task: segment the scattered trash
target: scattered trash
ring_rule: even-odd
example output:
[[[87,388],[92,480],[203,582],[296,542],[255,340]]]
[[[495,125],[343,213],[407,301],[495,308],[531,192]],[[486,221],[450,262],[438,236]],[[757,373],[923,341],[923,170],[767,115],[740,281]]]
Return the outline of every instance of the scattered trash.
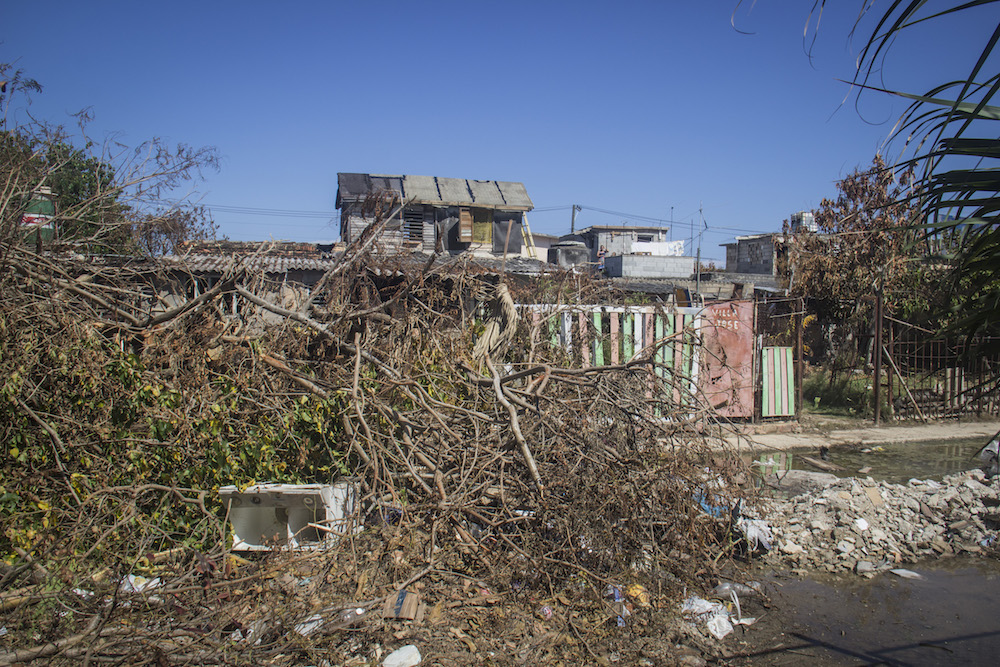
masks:
[[[900,577],[908,579],[921,579],[924,577],[918,573],[911,570],[906,569],[902,568],[896,568],[888,571]]]
[[[365,618],[367,614],[367,609],[360,607],[356,607],[354,608],[349,608],[342,611],[340,615],[340,621],[345,627],[356,623]]]
[[[321,613],[317,613],[298,623],[294,628],[295,632],[304,637],[308,637],[314,633],[324,624],[325,620]]]
[[[605,592],[606,597],[614,601],[614,608],[617,613],[617,623],[618,627],[625,627],[626,623],[626,619],[631,613],[624,601],[621,589],[615,586],[609,585]]]
[[[983,468],[988,478],[996,476],[1000,471],[1000,432],[998,432],[976,455],[979,460],[983,462]]]
[[[771,529],[767,522],[761,519],[751,519],[740,516],[736,524],[738,529],[744,534],[751,551],[770,551],[773,541],[773,534]]]
[[[750,582],[743,584],[736,582],[722,582],[710,591],[709,597],[712,598],[722,600],[730,598],[731,593],[736,593],[743,596],[758,595],[762,595],[762,588],[760,582]]]
[[[773,534],[767,522],[758,518],[753,518],[744,514],[745,508],[742,498],[738,500],[731,506],[709,502],[707,494],[699,492],[693,497],[705,513],[714,518],[729,518],[734,521],[735,528],[742,533],[751,551],[770,551],[773,541]]]
[[[224,486],[219,489],[219,495],[228,510],[233,532],[233,551],[254,551],[269,550],[276,546],[286,546],[293,549],[329,547],[336,537],[350,532],[356,508],[356,483],[352,480],[345,480],[332,484],[280,484],[274,483],[256,484],[244,489],[233,485]]]
[[[734,622],[738,625],[751,625],[757,619],[751,618],[743,618],[736,593],[730,590],[731,598],[737,611],[737,618],[733,620],[732,615],[726,605],[720,602],[712,602],[696,596],[692,596],[686,599],[681,608],[682,613],[695,616],[704,621],[708,630],[715,638],[720,640],[732,632]]]
[[[729,619],[729,615],[727,611],[723,611],[711,614],[706,622],[706,626],[713,636],[717,639],[722,639],[733,631],[733,626]]]
[[[694,497],[694,499],[705,513],[715,518],[724,518],[730,515],[731,509],[725,505],[719,504],[714,504],[710,502],[708,496],[703,492],[698,492]]]
[[[150,579],[139,575],[128,575],[122,581],[119,587],[119,591],[124,594],[143,593],[159,588],[162,584],[159,577]]]
[[[383,616],[386,618],[391,618],[422,621],[426,607],[421,601],[419,596],[415,593],[405,590],[400,590],[397,594],[391,595],[387,598],[383,607]]]
[[[542,619],[547,621],[552,619],[553,615],[553,610],[551,606],[547,605],[542,605],[538,610],[538,616]]]
[[[682,613],[693,615],[700,615],[709,613],[716,609],[718,604],[697,596],[691,596],[684,601],[681,607]]]
[[[389,654],[382,663],[383,667],[414,667],[420,664],[422,658],[418,648],[412,644],[401,647]]]
[[[362,607],[352,607],[347,609],[327,608],[315,613],[295,625],[293,629],[298,634],[307,638],[329,624],[333,616],[337,616],[336,627],[342,628],[356,624],[367,616],[367,610]]]
[[[645,587],[639,584],[633,584],[628,587],[626,592],[628,596],[638,604],[642,608],[651,608],[651,599],[649,594]]]
[[[248,627],[237,629],[228,636],[231,641],[244,641],[248,642],[254,639],[253,644],[258,646],[262,641],[262,635],[267,626],[264,620],[255,620]]]

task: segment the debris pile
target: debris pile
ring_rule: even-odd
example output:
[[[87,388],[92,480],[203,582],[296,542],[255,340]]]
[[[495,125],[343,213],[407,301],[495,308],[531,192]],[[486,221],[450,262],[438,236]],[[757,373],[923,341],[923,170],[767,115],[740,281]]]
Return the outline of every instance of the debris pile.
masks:
[[[775,500],[772,515],[773,527],[778,534],[777,548],[767,556],[771,561],[799,568],[812,568],[830,571],[851,571],[868,575],[895,568],[901,563],[911,563],[925,558],[962,552],[981,553],[995,547],[1000,523],[1000,478],[987,479],[982,470],[973,470],[945,477],[942,481],[912,479],[905,485],[874,481],[871,477],[842,479],[822,489],[783,500]]]
[[[414,643],[422,656],[516,654],[524,662],[599,660],[597,644],[618,636],[621,654],[643,659],[640,639],[660,638],[687,586],[709,587],[738,551],[730,513],[707,514],[693,497],[699,488],[704,505],[753,508],[755,493],[736,482],[748,472],[739,457],[712,450],[706,414],[685,378],[647,353],[616,365],[589,367],[550,340],[550,319],[518,319],[510,304],[530,302],[593,303],[595,286],[580,276],[547,277],[545,285],[503,285],[505,279],[456,259],[430,257],[418,263],[369,256],[378,223],[308,290],[296,290],[273,272],[267,249],[217,264],[97,257],[36,251],[0,238],[4,269],[0,279],[0,438],[6,444],[1,462],[0,602],[7,613],[0,642],[0,664],[60,659],[126,663],[369,664],[383,651]],[[242,559],[232,556],[234,534],[218,489],[231,486],[230,498],[259,483],[333,484],[346,479],[357,491],[350,518],[338,517],[337,535],[318,552],[288,553],[286,541],[259,534],[261,550]],[[485,310],[500,315],[486,344],[479,346]],[[331,527],[310,515],[296,530],[327,532]],[[619,600],[604,597],[609,584],[623,593]]]

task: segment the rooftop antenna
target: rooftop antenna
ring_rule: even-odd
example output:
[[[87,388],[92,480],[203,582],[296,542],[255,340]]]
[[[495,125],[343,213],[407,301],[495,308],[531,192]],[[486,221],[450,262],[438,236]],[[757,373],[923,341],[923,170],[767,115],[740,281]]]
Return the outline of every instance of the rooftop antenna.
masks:
[[[694,249],[694,245],[693,241],[694,235],[693,233],[694,225],[693,217],[690,222],[690,238],[689,242],[688,251]]]

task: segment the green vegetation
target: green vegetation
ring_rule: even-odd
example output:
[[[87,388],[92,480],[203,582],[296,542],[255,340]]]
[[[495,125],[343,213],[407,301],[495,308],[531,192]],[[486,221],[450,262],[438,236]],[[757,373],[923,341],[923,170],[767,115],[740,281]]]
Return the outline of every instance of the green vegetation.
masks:
[[[803,409],[818,414],[867,417],[872,414],[872,377],[863,373],[832,375],[829,371],[820,369],[815,371],[805,378],[803,385]]]
[[[854,83],[864,93],[871,91],[893,95],[909,101],[911,105],[896,126],[895,140],[902,144],[901,158],[895,165],[901,172],[915,172],[914,188],[902,201],[917,211],[913,221],[925,224],[926,240],[940,244],[944,258],[953,268],[951,279],[956,298],[945,306],[944,318],[954,314],[947,331],[968,336],[997,336],[1000,332],[1000,184],[1000,141],[996,123],[1000,120],[1000,107],[995,104],[1000,88],[1000,78],[996,66],[1000,33],[994,0],[976,0],[972,2],[927,3],[923,2],[867,3],[859,13],[854,30],[869,34],[861,51]],[[997,26],[965,70],[943,73],[941,83],[922,93],[891,89],[891,82],[883,83],[886,64],[894,43],[916,29],[942,24],[958,13],[979,18],[988,26]],[[827,0],[814,0],[812,16],[820,16],[827,7]],[[934,49],[926,49],[927,64],[934,65]],[[875,23],[869,30],[861,27],[874,17]],[[924,62],[907,62],[908,67],[921,67]]]
[[[162,201],[180,184],[198,178],[204,169],[216,169],[219,161],[213,148],[196,149],[182,144],[171,147],[156,139],[131,148],[112,143],[99,153],[93,151],[104,144],[86,137],[87,116],[79,114],[80,136],[73,136],[61,127],[33,120],[13,127],[7,125],[8,110],[15,100],[28,101],[28,93],[41,93],[42,86],[8,64],[0,63],[0,81],[4,82],[0,102],[4,117],[0,121],[0,173],[5,177],[0,194],[3,203],[0,238],[7,239],[20,233],[21,218],[38,190],[48,187],[56,201],[56,247],[89,254],[156,255],[171,252],[185,241],[214,238],[217,229],[204,208],[185,204],[164,205]]]

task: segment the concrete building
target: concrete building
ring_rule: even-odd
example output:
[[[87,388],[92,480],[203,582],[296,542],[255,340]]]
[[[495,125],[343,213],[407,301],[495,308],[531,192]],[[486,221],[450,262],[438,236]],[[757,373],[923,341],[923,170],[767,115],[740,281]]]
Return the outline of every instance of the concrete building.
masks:
[[[784,233],[770,233],[735,237],[735,243],[722,244],[726,249],[726,271],[730,273],[753,274],[762,274],[775,277],[781,259],[787,250]]]
[[[815,220],[814,213],[807,211],[801,211],[792,214],[789,221],[791,232],[794,233],[806,231],[814,233],[818,233],[818,224]]]
[[[341,212],[341,238],[346,244],[357,240],[379,214],[388,215],[394,207],[400,209],[387,222],[375,245],[377,251],[389,253],[410,250],[433,252],[439,240],[443,250],[453,254],[468,252],[489,256],[522,254],[525,214],[534,207],[522,183],[404,175],[381,175],[339,172],[336,206]]]
[[[583,243],[589,255],[589,263],[596,269],[599,251],[602,246],[606,249],[605,273],[608,277],[631,278],[688,278],[695,272],[695,258],[684,256],[684,241],[668,241],[669,227],[622,226],[591,226],[576,233],[573,237]]]

